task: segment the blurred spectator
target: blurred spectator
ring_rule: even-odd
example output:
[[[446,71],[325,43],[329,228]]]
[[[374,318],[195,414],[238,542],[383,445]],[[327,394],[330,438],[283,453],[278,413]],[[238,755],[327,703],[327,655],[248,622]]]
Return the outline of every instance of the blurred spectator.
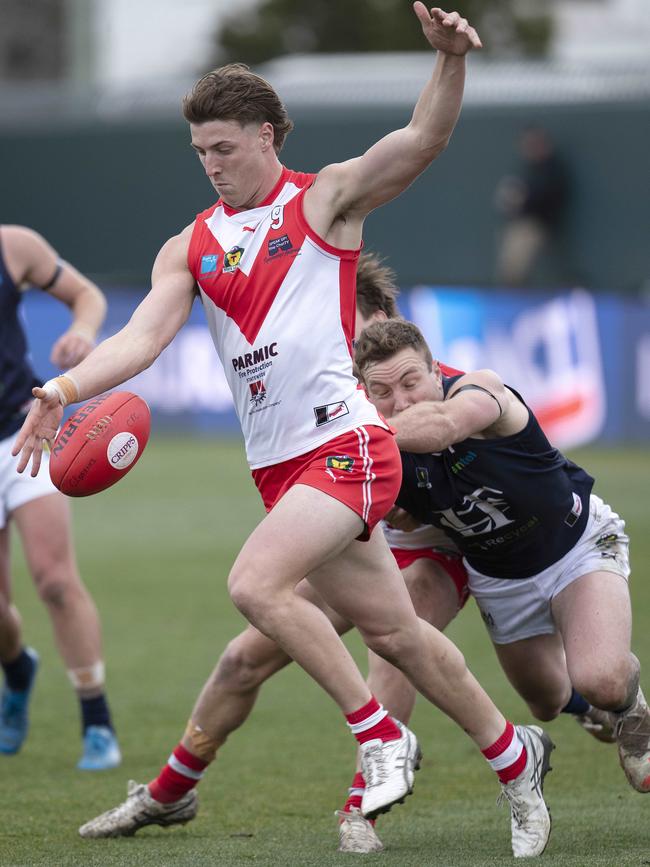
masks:
[[[529,283],[535,266],[542,252],[548,252],[557,244],[567,207],[569,196],[569,179],[566,169],[546,131],[540,127],[528,127],[522,133],[518,144],[522,162],[519,175],[503,177],[498,184],[495,197],[498,210],[506,217],[497,254],[497,280],[504,285],[523,286]]]

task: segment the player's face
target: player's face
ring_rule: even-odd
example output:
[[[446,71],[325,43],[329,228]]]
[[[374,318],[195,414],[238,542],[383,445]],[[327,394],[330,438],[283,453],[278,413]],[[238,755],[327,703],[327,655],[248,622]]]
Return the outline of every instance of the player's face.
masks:
[[[374,312],[367,318],[365,317],[359,307],[356,308],[355,329],[354,339],[357,340],[364,329],[374,322],[379,321],[385,321],[388,317],[384,311],[380,310]]]
[[[231,120],[216,120],[198,124],[191,124],[191,142],[212,185],[221,198],[231,207],[241,209],[254,206],[265,192],[268,179],[268,152],[273,146],[273,129],[269,123],[243,125]]]
[[[364,378],[370,400],[385,417],[392,417],[418,402],[425,401],[440,400],[443,395],[439,365],[434,361],[433,370],[429,370],[426,360],[420,352],[410,347],[401,350],[387,360],[370,364],[365,368]]]

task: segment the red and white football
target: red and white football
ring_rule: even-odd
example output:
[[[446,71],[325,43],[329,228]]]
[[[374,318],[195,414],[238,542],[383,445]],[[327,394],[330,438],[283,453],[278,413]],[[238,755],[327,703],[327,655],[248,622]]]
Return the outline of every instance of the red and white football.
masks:
[[[50,476],[55,486],[66,495],[74,497],[87,496],[106,489],[114,484],[130,471],[139,459],[149,438],[150,428],[150,411],[146,402],[135,394],[125,391],[116,391],[99,395],[87,403],[66,421],[59,432],[51,449],[50,462]]]

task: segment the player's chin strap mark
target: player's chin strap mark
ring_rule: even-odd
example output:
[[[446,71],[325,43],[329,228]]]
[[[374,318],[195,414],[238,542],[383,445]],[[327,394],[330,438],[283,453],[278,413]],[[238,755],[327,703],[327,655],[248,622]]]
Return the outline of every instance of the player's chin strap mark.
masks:
[[[56,377],[46,382],[42,387],[48,397],[57,396],[60,402],[62,407],[64,407],[71,403],[78,402],[80,393],[78,385],[74,378],[68,373]]]
[[[457,389],[450,397],[450,399],[465,390],[480,390],[488,395],[496,402],[499,409],[499,417],[501,417],[503,413],[503,410],[499,401],[494,394],[493,394],[487,389],[477,384],[466,384]]]

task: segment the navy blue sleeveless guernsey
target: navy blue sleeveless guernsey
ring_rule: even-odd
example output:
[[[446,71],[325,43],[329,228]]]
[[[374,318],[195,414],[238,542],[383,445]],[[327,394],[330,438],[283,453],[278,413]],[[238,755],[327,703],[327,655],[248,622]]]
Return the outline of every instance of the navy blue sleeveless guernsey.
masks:
[[[489,439],[468,438],[440,453],[428,454],[402,453],[403,481],[397,503],[420,521],[440,527],[454,540],[471,566],[481,573],[503,579],[520,579],[529,577],[552,565],[572,549],[584,530],[589,512],[589,499],[594,480],[581,468],[570,461],[549,443],[533,413],[528,409],[528,422],[520,432],[509,436]],[[445,396],[459,377],[442,377]],[[510,389],[521,402],[525,404],[518,392]]]
[[[0,236],[0,439],[4,439],[12,435],[21,427],[26,411],[26,406],[32,397],[31,391],[34,386],[41,384],[35,375],[27,359],[27,342],[18,313],[21,294],[7,269],[2,252],[1,233]]]

